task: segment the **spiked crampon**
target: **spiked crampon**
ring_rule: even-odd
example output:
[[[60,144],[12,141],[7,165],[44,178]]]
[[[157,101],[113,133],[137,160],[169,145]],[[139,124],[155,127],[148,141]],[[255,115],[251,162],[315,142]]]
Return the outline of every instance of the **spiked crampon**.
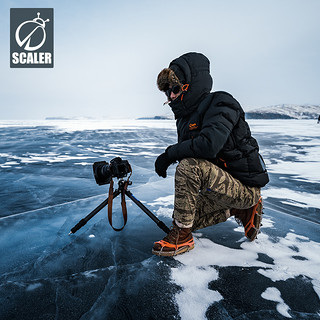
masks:
[[[245,230],[245,236],[251,241],[255,240],[260,230],[263,212],[262,211],[263,208],[262,203],[262,199],[261,196],[257,204],[250,208],[246,209],[232,209],[230,210],[231,216],[235,216],[235,218],[238,223],[243,225]]]
[[[173,256],[181,254],[194,248],[194,242],[192,234],[190,228],[179,228],[173,221],[173,225],[170,231],[162,240],[155,242],[152,251],[153,254],[161,256]]]

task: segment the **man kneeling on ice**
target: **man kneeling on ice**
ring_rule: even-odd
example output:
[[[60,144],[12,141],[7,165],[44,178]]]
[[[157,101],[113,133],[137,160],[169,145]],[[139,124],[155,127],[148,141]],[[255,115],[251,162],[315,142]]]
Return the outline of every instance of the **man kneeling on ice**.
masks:
[[[159,155],[155,163],[155,170],[158,175],[166,178],[167,167],[179,160],[175,175],[175,196],[173,218],[173,225],[170,232],[164,239],[154,243],[152,254],[164,256],[172,256],[194,249],[193,231],[225,221],[231,216],[243,224],[246,236],[251,242],[256,238],[261,225],[262,215],[262,200],[260,194],[260,188],[266,185],[269,179],[257,142],[252,136],[248,125],[245,119],[245,114],[239,103],[228,93],[220,91],[210,93],[212,86],[209,61],[203,54],[191,52],[183,55],[171,62],[168,68],[163,69],[158,76],[157,81],[158,88],[166,94],[170,106],[175,116],[178,136],[178,143],[168,147],[165,152]]]

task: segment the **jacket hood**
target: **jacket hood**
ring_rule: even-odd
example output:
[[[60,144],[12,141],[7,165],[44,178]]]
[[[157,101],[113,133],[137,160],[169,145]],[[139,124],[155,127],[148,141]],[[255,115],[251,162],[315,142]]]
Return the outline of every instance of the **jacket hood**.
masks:
[[[210,72],[210,63],[207,57],[200,53],[192,52],[183,55],[173,60],[169,65],[169,69],[173,70],[176,75],[182,84],[189,84],[187,91],[182,93],[178,98],[169,104],[173,111],[176,119],[184,117],[195,110],[198,106],[200,101],[211,91],[213,82]]]

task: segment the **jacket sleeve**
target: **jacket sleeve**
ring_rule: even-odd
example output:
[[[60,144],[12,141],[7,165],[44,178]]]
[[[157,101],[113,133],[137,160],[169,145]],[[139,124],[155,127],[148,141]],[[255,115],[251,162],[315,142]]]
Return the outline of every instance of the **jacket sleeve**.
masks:
[[[223,95],[216,99],[211,104],[205,113],[203,119],[201,130],[198,136],[193,139],[189,139],[173,145],[168,148],[168,155],[171,160],[180,160],[184,158],[191,157],[207,159],[211,159],[215,158],[226,142],[233,128],[239,120],[241,108],[237,101],[230,96]]]

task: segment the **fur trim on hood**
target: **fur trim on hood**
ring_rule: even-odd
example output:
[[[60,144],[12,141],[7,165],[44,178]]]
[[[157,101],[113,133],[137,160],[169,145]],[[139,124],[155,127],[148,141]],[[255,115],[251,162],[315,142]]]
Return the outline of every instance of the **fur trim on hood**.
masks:
[[[164,91],[168,90],[170,86],[178,85],[182,88],[182,84],[177,76],[174,72],[174,71],[168,68],[164,68],[159,74],[157,80],[157,84],[160,91]]]

